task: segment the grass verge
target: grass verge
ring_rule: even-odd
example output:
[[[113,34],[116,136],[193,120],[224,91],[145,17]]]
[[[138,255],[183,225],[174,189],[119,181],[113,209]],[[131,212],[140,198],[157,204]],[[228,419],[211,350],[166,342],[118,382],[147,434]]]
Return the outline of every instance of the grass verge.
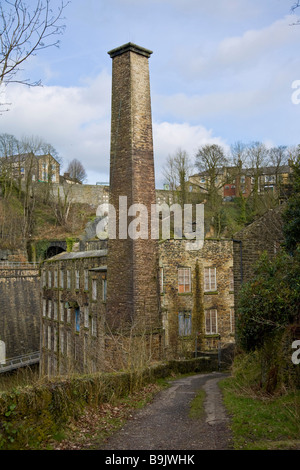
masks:
[[[204,390],[200,390],[198,394],[196,396],[192,401],[190,405],[189,416],[190,418],[195,419],[199,419],[203,416],[204,412],[204,402],[206,395],[205,391]]]
[[[285,395],[277,396],[257,396],[249,390],[242,390],[237,385],[234,379],[230,377],[220,382],[220,386],[222,390],[224,398],[224,403],[231,418],[231,428],[233,436],[233,445],[235,450],[300,450],[300,391],[291,392]]]

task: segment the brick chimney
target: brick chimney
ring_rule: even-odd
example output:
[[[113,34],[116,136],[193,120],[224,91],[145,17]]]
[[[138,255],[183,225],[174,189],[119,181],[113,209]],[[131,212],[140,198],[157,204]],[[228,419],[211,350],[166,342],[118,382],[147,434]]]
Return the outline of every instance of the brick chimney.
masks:
[[[129,43],[108,52],[112,60],[112,105],[111,128],[110,177],[110,202],[116,210],[116,239],[108,239],[107,286],[107,324],[111,332],[135,327],[135,331],[151,332],[160,328],[158,276],[158,258],[157,241],[151,239],[151,205],[156,203],[155,186],[150,89],[149,70],[148,60],[152,52],[132,43]],[[127,197],[127,210],[134,204],[143,204],[148,210],[148,239],[132,239],[128,234],[119,232],[118,225],[120,218],[126,218],[128,227],[139,215],[127,217],[127,212],[119,207],[120,196]]]

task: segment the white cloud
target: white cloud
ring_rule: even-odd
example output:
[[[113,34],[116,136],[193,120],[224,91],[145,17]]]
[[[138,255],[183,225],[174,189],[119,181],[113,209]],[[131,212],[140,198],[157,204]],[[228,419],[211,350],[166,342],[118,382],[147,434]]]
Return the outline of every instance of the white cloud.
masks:
[[[296,31],[290,26],[293,20],[291,16],[283,18],[266,27],[259,30],[249,30],[239,37],[233,37],[224,39],[220,44],[215,58],[222,66],[229,67],[233,67],[238,70],[245,67],[248,68],[267,58],[269,54],[276,54],[278,50],[287,45],[292,45],[296,39],[300,37],[300,32]]]
[[[13,85],[7,87],[6,100],[12,102],[11,109],[0,117],[1,132],[13,134],[18,138],[25,136],[39,136],[54,146],[63,158],[65,165],[74,158],[79,159],[87,169],[96,172],[103,173],[108,172],[110,136],[110,90],[111,78],[107,73],[102,73],[95,80],[87,82],[81,87],[68,87],[50,86],[31,88]]]
[[[156,186],[161,188],[164,183],[161,172],[168,156],[173,154],[180,148],[187,152],[192,162],[194,163],[194,157],[199,147],[206,144],[217,144],[223,147],[227,152],[228,146],[222,138],[213,136],[213,131],[207,129],[201,125],[191,125],[188,123],[172,123],[168,122],[156,123],[154,122],[153,127],[154,148],[156,177]]]
[[[227,75],[232,77],[251,72],[255,70],[258,74],[263,70],[264,74],[268,74],[280,67],[288,57],[295,56],[300,38],[300,28],[291,26],[291,23],[295,21],[295,16],[288,15],[264,27],[255,29],[253,28],[245,30],[242,35],[228,36],[217,42],[212,41],[213,36],[209,36],[208,41],[203,44],[196,43],[187,49],[183,47],[179,48],[173,58],[173,66],[177,67],[183,77],[188,80],[212,80],[220,79],[224,80]]]
[[[73,158],[79,159],[84,165],[89,177],[88,181],[91,185],[97,181],[107,181],[109,176],[110,140],[111,77],[106,73],[102,73],[96,79],[85,81],[81,87],[68,87],[49,86],[34,88],[29,88],[15,85],[7,88],[7,99],[13,101],[10,111],[0,116],[1,131],[12,134],[19,138],[26,136],[38,136],[50,143],[57,149],[64,161],[62,172]],[[187,151],[193,160],[197,147],[206,143],[217,143],[221,145],[225,145],[221,138],[213,137],[213,132],[200,125],[191,125],[187,123],[174,123],[166,122],[154,122],[153,127],[153,133],[157,184],[162,185],[161,170],[167,156],[175,152],[180,147]]]

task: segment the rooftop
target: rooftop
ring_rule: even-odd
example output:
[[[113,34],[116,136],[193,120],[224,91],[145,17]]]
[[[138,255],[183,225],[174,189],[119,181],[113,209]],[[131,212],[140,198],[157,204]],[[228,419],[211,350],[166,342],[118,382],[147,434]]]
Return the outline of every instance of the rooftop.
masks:
[[[101,250],[94,250],[78,252],[64,252],[54,256],[54,257],[48,259],[46,262],[61,261],[68,260],[72,260],[79,259],[104,257],[107,255],[107,251],[108,250],[105,249]]]

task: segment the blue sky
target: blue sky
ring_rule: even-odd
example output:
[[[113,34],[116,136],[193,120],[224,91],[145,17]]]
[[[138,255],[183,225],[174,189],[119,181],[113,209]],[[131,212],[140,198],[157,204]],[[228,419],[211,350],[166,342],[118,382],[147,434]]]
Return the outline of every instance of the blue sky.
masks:
[[[151,88],[156,185],[162,188],[163,181],[161,170],[168,155],[174,154],[179,147],[187,151],[192,161],[198,148],[205,143],[218,143],[226,149],[236,141],[261,141],[269,145],[297,145],[300,141],[299,123],[300,107],[292,102],[292,83],[300,78],[300,26],[291,26],[298,18],[290,12],[293,0],[189,0],[72,0],[65,11],[66,31],[61,37],[61,47],[43,50],[24,65],[24,78],[42,79],[43,87],[33,88],[12,84],[6,88],[6,100],[12,103],[10,111],[0,116],[0,132],[13,133],[16,137],[29,136],[40,136],[55,147],[63,159],[63,170],[73,158],[80,159],[88,174],[88,183],[107,182],[109,178],[111,84],[111,59],[106,52],[130,41],[154,51],[149,61]]]

